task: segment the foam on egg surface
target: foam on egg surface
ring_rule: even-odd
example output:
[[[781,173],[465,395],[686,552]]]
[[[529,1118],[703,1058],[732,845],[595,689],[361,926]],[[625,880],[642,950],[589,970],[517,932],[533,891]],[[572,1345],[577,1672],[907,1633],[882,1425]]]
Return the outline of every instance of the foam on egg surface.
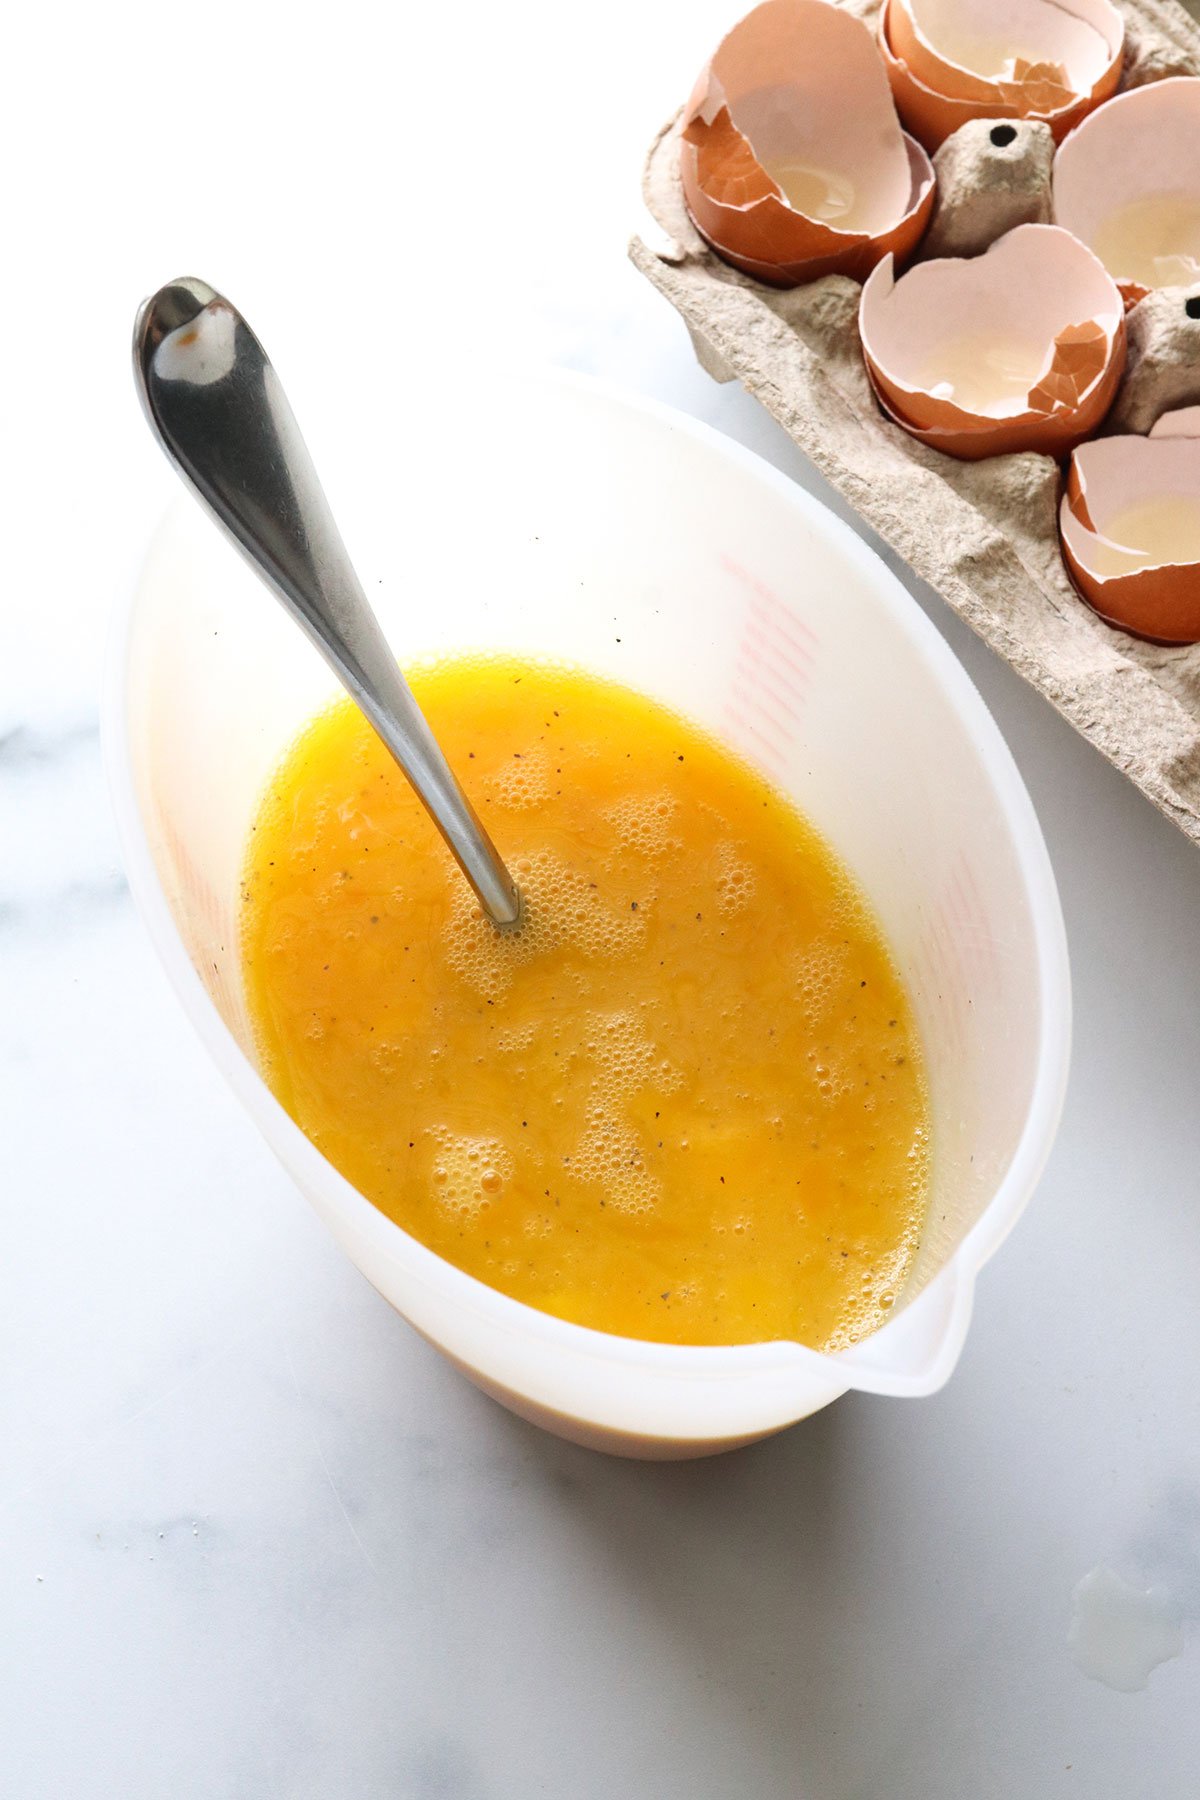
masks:
[[[572,670],[492,658],[444,664],[412,676],[417,696],[523,892],[522,922],[506,933],[490,926],[416,798],[362,717],[344,701],[313,722],[289,752],[256,821],[245,872],[243,963],[264,1073],[284,1105],[323,1152],[374,1204],[441,1256],[503,1292],[562,1317],[624,1335],[684,1343],[733,1343],[787,1337],[826,1349],[854,1342],[884,1320],[915,1253],[928,1183],[929,1131],[921,1049],[908,1000],[874,920],[842,866],[786,799],[720,744],[642,695]]]

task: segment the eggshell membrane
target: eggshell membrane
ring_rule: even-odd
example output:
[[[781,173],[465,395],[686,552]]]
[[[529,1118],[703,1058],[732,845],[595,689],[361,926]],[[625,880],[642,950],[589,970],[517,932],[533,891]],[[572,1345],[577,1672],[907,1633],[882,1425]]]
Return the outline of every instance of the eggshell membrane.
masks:
[[[1092,248],[1098,233],[1114,213],[1140,199],[1158,194],[1193,194],[1200,200],[1200,77],[1170,77],[1123,93],[1086,118],[1059,147],[1051,176],[1054,220]],[[1119,269],[1110,272],[1130,306],[1151,291]]]
[[[970,119],[1029,118],[1047,123],[1060,142],[1086,115],[1116,91],[1121,71],[1124,35],[1122,20],[1105,0],[1005,0],[1005,10],[1017,14],[1014,28],[1001,27],[1015,42],[1035,38],[1045,47],[1043,61],[1018,59],[1013,78],[987,79],[939,54],[932,40],[948,20],[978,27],[983,36],[999,36],[994,21],[1002,9],[997,0],[885,0],[877,24],[877,41],[902,122],[929,150],[935,150],[952,132]]]
[[[1121,56],[1125,32],[1121,16],[1107,0],[992,0],[890,0],[889,40],[896,55],[905,61],[916,78],[937,91],[968,98],[991,99],[996,90],[1015,85],[1049,85],[1061,91],[1065,106],[1091,94]],[[952,53],[956,39],[973,37],[993,45],[1001,43],[1016,65],[1032,72],[1024,78],[972,67]]]
[[[925,152],[902,132],[866,26],[823,0],[766,0],[728,33],[701,75],[687,107],[680,146],[680,172],[685,200],[694,224],[725,260],[767,282],[786,287],[836,271],[862,279],[884,254],[906,258],[928,223],[934,199],[934,173]],[[760,160],[787,156],[846,176],[871,210],[863,228],[850,232],[808,217],[791,206]]]
[[[1200,438],[1200,406],[1188,406],[1163,415],[1152,428],[1148,435],[1152,439],[1179,437]]]
[[[1125,330],[1121,296],[1095,257],[1066,233],[1052,226],[1022,225],[1004,235],[979,257],[935,259],[918,265],[897,281],[891,263],[883,262],[865,283],[858,318],[868,374],[884,409],[912,436],[966,461],[1023,449],[1063,455],[1098,425],[1112,402],[1125,364]],[[982,317],[1001,336],[1044,346],[1044,361],[1025,403],[998,414],[980,413],[929,391],[926,372],[948,341],[977,332]]]
[[[1165,645],[1200,641],[1200,562],[1144,564],[1143,553],[1128,550],[1104,535],[1107,523],[1122,509],[1169,494],[1186,493],[1200,501],[1200,406],[1165,415],[1148,436],[1114,436],[1079,445],[1072,458],[1060,511],[1060,534],[1065,564],[1078,591],[1106,622],[1137,636]],[[1127,565],[1125,572],[1102,572],[1097,557],[1102,544],[1106,559]]]

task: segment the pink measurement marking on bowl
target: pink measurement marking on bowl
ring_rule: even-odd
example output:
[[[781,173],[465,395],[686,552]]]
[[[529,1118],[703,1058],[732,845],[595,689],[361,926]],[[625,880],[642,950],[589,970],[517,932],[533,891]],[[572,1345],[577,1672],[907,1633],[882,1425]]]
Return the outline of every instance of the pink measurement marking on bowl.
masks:
[[[812,653],[805,648],[800,648],[790,653],[760,620],[756,605],[752,602],[743,627],[744,653],[767,669],[785,674],[796,687],[806,687],[810,678],[813,660]]]
[[[945,902],[947,918],[964,960],[969,959],[977,975],[994,987],[998,986],[999,976],[998,947],[988,908],[970,863],[961,853],[952,867],[947,883]]]
[[[741,635],[734,657],[725,709],[726,720],[736,734],[774,773],[785,772],[796,737],[795,725],[806,701],[815,656],[816,636],[766,584],[728,555],[721,554],[720,565],[738,581],[746,596]]]
[[[718,557],[721,566],[757,599],[777,623],[800,642],[806,641],[815,650],[819,645],[820,639],[807,622],[800,618],[772,587],[746,569],[744,565],[724,551]]]
[[[996,940],[975,875],[965,857],[960,853],[947,872],[921,936],[913,963],[916,984],[937,1012],[952,1052],[966,1053],[970,1020],[975,1008],[974,996],[998,988],[999,973]]]
[[[746,696],[738,686],[732,685],[723,709],[723,717],[735,746],[774,774],[785,774],[788,758],[768,729],[764,731],[749,715],[754,708],[754,701]]]

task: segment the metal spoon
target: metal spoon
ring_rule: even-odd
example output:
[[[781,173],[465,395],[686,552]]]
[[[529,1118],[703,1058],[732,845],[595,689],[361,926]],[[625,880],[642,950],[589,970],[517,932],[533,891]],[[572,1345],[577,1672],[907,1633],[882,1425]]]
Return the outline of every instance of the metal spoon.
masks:
[[[513,925],[521,915],[519,891],[442,753],[398,667],[352,567],[279,379],[256,336],[230,302],[198,278],[184,278],[161,289],[140,307],[134,329],[134,372],[146,416],[170,459],[327,660],[401,767],[438,827],[490,920],[499,927]]]

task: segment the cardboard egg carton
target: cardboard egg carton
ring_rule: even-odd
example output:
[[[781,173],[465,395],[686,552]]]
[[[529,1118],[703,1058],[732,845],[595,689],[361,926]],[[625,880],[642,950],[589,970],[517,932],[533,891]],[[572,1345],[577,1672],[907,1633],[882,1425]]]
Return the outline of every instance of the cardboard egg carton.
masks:
[[[1166,648],[1139,641],[1105,624],[1075,593],[1062,563],[1057,526],[1061,473],[1053,459],[1030,452],[962,463],[918,443],[883,415],[868,383],[856,327],[860,284],[837,275],[791,290],[769,289],[721,262],[692,227],[679,187],[677,117],[659,133],[647,160],[644,189],[649,210],[666,237],[655,248],[635,237],[631,259],[683,316],[703,367],[717,380],[739,379],[869,525],[997,651],[1192,839],[1200,844],[1200,645]],[[939,155],[939,206],[921,253],[972,254],[1014,224],[1047,216],[1049,153],[1046,127],[1022,125],[997,154],[985,130],[965,149],[950,140]],[[1128,369],[1103,430],[1146,432],[1163,410],[1200,403],[1200,284],[1151,294],[1128,314]],[[1200,75],[1200,26],[1173,0],[1122,0],[1128,33],[1123,88],[1174,75]],[[873,25],[876,5],[849,8]]]

